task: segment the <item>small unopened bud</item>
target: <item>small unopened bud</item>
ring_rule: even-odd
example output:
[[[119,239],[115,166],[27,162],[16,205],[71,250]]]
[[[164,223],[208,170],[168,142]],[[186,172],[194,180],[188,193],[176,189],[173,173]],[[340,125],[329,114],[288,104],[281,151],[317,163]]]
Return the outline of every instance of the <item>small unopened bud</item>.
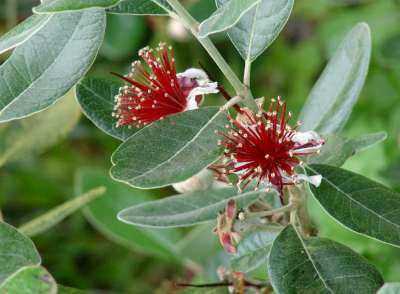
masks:
[[[167,31],[170,36],[174,39],[178,41],[186,41],[189,37],[189,35],[187,31],[183,25],[178,21],[174,19],[170,19],[167,26]]]
[[[185,193],[199,191],[203,191],[211,188],[214,182],[214,177],[213,172],[207,169],[206,169],[184,181],[173,184],[173,188],[178,192],[181,193]]]

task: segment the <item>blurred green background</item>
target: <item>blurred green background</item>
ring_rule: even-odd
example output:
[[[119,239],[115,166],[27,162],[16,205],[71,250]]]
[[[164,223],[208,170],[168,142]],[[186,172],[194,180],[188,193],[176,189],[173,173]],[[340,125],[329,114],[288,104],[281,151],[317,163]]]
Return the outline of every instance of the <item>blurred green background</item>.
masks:
[[[388,140],[350,159],[344,167],[375,179],[400,191],[400,0],[296,0],[294,10],[288,23],[280,36],[273,44],[253,65],[252,78],[252,89],[255,95],[269,97],[280,95],[286,99],[293,113],[298,113],[308,94],[330,56],[348,30],[359,21],[368,22],[372,31],[373,51],[369,74],[364,88],[344,132],[349,137],[382,130],[388,131]],[[48,232],[33,238],[43,259],[43,264],[60,283],[83,289],[101,289],[105,293],[161,293],[169,287],[169,281],[192,274],[187,267],[133,250],[112,242],[90,225],[79,211]],[[96,167],[105,171],[110,167],[110,156],[120,142],[98,130],[92,123],[82,116],[80,122],[64,140],[40,155],[25,156],[0,168],[0,205],[6,221],[17,226],[74,196],[74,178],[77,170],[82,167]],[[108,15],[106,36],[98,57],[89,75],[111,78],[109,71],[128,72],[130,63],[137,58],[137,49],[163,41],[174,45],[178,69],[182,71],[189,67],[196,67],[200,61],[218,81],[222,81],[229,88],[216,67],[199,44],[178,25],[165,17],[145,17]],[[326,215],[318,204],[310,200],[310,211],[322,235],[346,244],[364,256],[379,268],[387,281],[400,281],[400,249],[360,236],[345,229]],[[31,7],[37,5],[38,1],[28,0],[13,1],[1,0],[0,5],[0,34],[31,14]],[[241,58],[225,35],[217,35],[214,40],[228,61],[240,76],[243,65]],[[184,1],[197,19],[202,20],[214,10],[214,0]],[[158,197],[173,194],[169,188],[154,192]],[[218,96],[210,96],[206,102],[212,104],[222,102]],[[213,250],[199,255],[211,257],[218,253]],[[207,228],[203,233],[215,240]],[[0,57],[0,63],[7,59],[5,54]],[[195,254],[202,248],[192,247]]]

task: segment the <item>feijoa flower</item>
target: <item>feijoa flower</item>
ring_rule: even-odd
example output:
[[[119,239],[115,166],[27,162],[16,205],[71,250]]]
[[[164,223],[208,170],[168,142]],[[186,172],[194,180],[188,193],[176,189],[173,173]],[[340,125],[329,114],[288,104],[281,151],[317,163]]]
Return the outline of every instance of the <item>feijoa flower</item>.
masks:
[[[255,113],[247,109],[242,109],[241,113],[234,119],[228,115],[231,124],[227,124],[227,132],[222,133],[223,139],[218,143],[225,148],[224,154],[226,163],[224,165],[226,174],[236,174],[238,178],[238,188],[244,189],[253,179],[257,190],[261,185],[267,189],[274,188],[283,196],[283,186],[296,184],[301,181],[307,181],[318,186],[321,180],[320,176],[309,176],[300,173],[295,169],[302,164],[301,157],[314,155],[319,153],[324,141],[315,131],[302,132],[298,131],[299,121],[293,128],[288,124],[292,114],[287,111],[286,103],[279,99],[272,99],[267,112],[263,107],[263,103],[258,103],[258,112]]]
[[[161,42],[155,50],[145,47],[139,51],[139,55],[147,66],[148,71],[140,60],[132,63],[132,71],[126,76],[117,75],[128,83],[120,89],[119,93],[115,98],[116,102],[114,114],[118,119],[117,126],[126,125],[131,126],[140,127],[161,119],[169,115],[198,108],[202,101],[204,95],[218,92],[217,86],[217,82],[210,82],[207,75],[203,70],[192,68],[187,70],[182,73],[176,73],[174,54],[172,48]]]

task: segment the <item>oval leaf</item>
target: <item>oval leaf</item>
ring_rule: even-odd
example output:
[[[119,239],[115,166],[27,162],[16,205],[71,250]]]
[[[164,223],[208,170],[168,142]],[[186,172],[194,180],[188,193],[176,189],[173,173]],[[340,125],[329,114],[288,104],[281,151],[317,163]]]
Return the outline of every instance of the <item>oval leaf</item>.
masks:
[[[61,101],[59,101],[51,108],[27,118],[7,123],[1,125],[0,132],[0,166],[12,160],[18,160],[25,155],[44,151],[47,148],[57,143],[63,138],[75,127],[79,120],[80,116],[80,108],[71,90]]]
[[[400,294],[400,283],[385,283],[383,287],[376,293],[378,294]]]
[[[147,189],[166,186],[170,184],[182,181],[194,175],[213,162],[220,156],[221,150],[217,144],[219,135],[214,134],[216,130],[222,130],[227,120],[225,115],[219,111],[219,107],[206,107],[195,110],[183,112],[153,123],[134,134],[120,146],[112,156],[113,166],[110,173],[114,179],[127,183],[135,187]]]
[[[363,135],[357,138],[352,140],[352,144],[355,150],[355,152],[360,152],[365,150],[383,141],[387,139],[387,133],[385,132],[378,132],[374,133]]]
[[[22,22],[0,37],[0,54],[17,46],[25,42],[47,23],[50,19],[50,16],[33,15],[28,18]]]
[[[53,0],[49,1],[45,1],[38,6],[33,8],[34,13],[52,13],[72,11],[85,9],[90,8],[107,8],[116,5],[121,0]]]
[[[57,285],[54,279],[43,267],[39,266],[28,266],[22,268],[7,279],[4,283],[0,285],[0,293],[25,294],[57,294]]]
[[[311,91],[300,115],[300,119],[303,123],[300,130],[314,130],[320,133],[334,133],[342,129],[349,117],[356,101],[364,84],[368,70],[371,52],[371,39],[369,26],[364,23],[360,23],[353,28],[347,35],[331,59]]]
[[[325,164],[333,166],[341,166],[345,163],[347,159],[356,154],[365,150],[386,139],[387,135],[385,132],[379,132],[375,133],[367,134],[354,139],[350,139],[336,135],[332,134],[327,135],[324,137],[325,141],[324,145],[321,149],[321,153],[316,156],[310,157],[307,163],[314,164]]]
[[[262,230],[254,232],[248,235],[241,240],[237,247],[237,253],[231,257],[231,266],[233,270],[246,273],[251,271],[267,263],[269,253],[273,242],[283,228],[278,226],[270,226],[268,229],[264,228]]]
[[[21,268],[25,266],[32,265],[38,265],[41,263],[41,259],[32,241],[28,238],[20,233],[13,227],[5,223],[0,222],[0,269],[0,284],[11,275],[17,271]]]
[[[135,227],[122,223],[116,219],[119,211],[127,207],[155,199],[152,192],[141,190],[136,190],[117,182],[113,181],[107,174],[95,169],[81,169],[77,175],[75,185],[77,196],[99,185],[106,186],[106,193],[100,198],[92,202],[84,209],[84,213],[88,220],[102,233],[113,241],[136,251],[142,252],[168,260],[172,260],[177,258],[177,252],[174,245],[181,237],[178,231],[172,230],[161,230]]]
[[[0,68],[0,122],[17,119],[45,109],[56,101],[76,84],[89,68],[94,60],[102,41],[105,28],[105,12],[97,9],[84,12],[59,14],[52,16],[48,23],[26,42],[17,48],[10,57]]]
[[[321,184],[318,188],[311,186],[311,190],[318,201],[329,214],[342,224],[354,231],[400,247],[400,194],[394,192],[382,185],[358,174],[335,167],[324,165],[312,165],[306,168],[310,174],[321,174],[323,178]]]
[[[254,191],[238,194],[237,189],[233,188],[224,188],[226,189],[209,190],[182,194],[155,201],[145,203],[122,210],[117,216],[120,220],[129,224],[151,227],[180,227],[189,226],[210,221],[215,220],[219,212],[225,209],[226,204],[229,199],[235,199],[239,208],[244,208],[250,205],[260,197],[264,192]]]
[[[272,246],[268,263],[268,270],[272,285],[277,294],[306,293],[316,293],[349,294],[353,293],[374,294],[379,288],[383,284],[383,280],[378,271],[363,258],[348,248],[336,242],[327,239],[319,238],[312,238],[304,241],[290,224],[279,235],[275,240]]]
[[[233,26],[239,21],[242,16],[257,4],[259,4],[261,0],[250,0],[246,1],[238,0],[229,0],[224,3],[209,17],[205,20],[199,25],[199,35],[201,38],[206,37],[211,34],[224,31]]]
[[[166,1],[159,0],[157,3],[150,0],[121,0],[118,5],[108,9],[108,13],[126,14],[133,15],[167,15],[169,10],[170,10],[169,6]]]
[[[115,101],[115,95],[117,95],[119,90],[120,84],[107,80],[91,78],[85,78],[76,86],[76,95],[84,113],[97,127],[106,133],[120,140],[125,140],[137,131],[137,128],[129,128],[125,126],[116,127],[117,118],[113,117],[112,114],[114,110]]]
[[[285,25],[290,15],[294,2],[293,0],[276,0],[272,1],[268,0],[262,0],[256,6],[248,11],[233,27],[228,30],[228,34],[232,42],[244,60],[254,61],[264,50],[268,48],[277,37]],[[220,7],[230,0],[216,0],[217,6]]]

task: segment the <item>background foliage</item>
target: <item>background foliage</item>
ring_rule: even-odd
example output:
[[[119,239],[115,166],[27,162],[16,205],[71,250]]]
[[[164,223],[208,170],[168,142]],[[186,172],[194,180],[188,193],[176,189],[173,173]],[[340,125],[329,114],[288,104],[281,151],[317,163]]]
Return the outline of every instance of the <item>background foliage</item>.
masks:
[[[400,124],[400,2],[395,0],[297,0],[288,23],[279,37],[264,54],[253,63],[252,88],[255,95],[269,97],[280,95],[287,100],[294,114],[299,114],[300,108],[324,66],[346,32],[360,21],[367,22],[371,28],[373,49],[370,69],[366,83],[348,124],[344,130],[344,134],[351,137],[382,130],[388,131],[388,138],[384,144],[380,144],[348,160],[344,167],[400,190]],[[152,293],[157,289],[161,293],[168,288],[168,281],[189,275],[188,268],[194,268],[185,262],[185,257],[196,251],[197,262],[209,260],[208,267],[213,268],[219,249],[209,227],[195,228],[191,236],[172,249],[165,245],[162,251],[149,247],[158,241],[144,232],[142,243],[128,247],[130,230],[126,241],[116,240],[112,235],[107,238],[92,226],[100,226],[92,219],[103,208],[99,205],[84,213],[93,217],[89,224],[82,213],[76,213],[45,234],[32,238],[42,256],[42,265],[61,283],[83,289],[101,289],[109,293]],[[82,167],[98,168],[100,172],[79,171],[89,173],[95,181],[109,169],[111,155],[120,142],[103,133],[83,116],[66,139],[39,155],[33,155],[22,148],[0,170],[0,206],[8,223],[17,226],[72,197],[78,189],[76,174]],[[155,45],[161,40],[173,44],[179,69],[196,66],[200,60],[218,81],[221,75],[200,45],[167,18],[123,16],[108,14],[105,39],[89,76],[113,80],[110,71],[123,73],[127,71],[132,60],[137,59],[137,50],[148,44]],[[352,233],[336,223],[311,199],[309,204],[311,213],[320,230],[321,235],[342,243],[356,250],[377,266],[387,282],[394,281],[400,276],[399,249]],[[31,8],[37,5],[38,1],[12,1],[2,0],[0,4],[1,31],[5,31],[31,14]],[[213,38],[231,65],[239,71],[242,66],[242,61],[238,53],[223,35],[215,34]],[[192,6],[191,12],[201,21],[214,10],[214,0],[185,1]],[[11,129],[29,128],[29,124],[20,126],[0,126],[0,164],[7,146],[2,136]],[[157,190],[154,194],[138,192],[143,199],[162,197],[174,193],[169,187]],[[169,233],[159,233],[172,243],[176,243],[187,230],[177,230]],[[49,124],[61,123],[55,115],[48,114]],[[196,243],[196,236],[208,236],[210,240],[202,240],[204,244]],[[71,126],[60,124],[58,132],[63,133]],[[206,103],[215,104],[218,97],[210,96]],[[77,116],[72,104],[70,116]],[[0,56],[0,63],[6,59],[6,54]],[[133,234],[138,234],[133,227],[129,227]],[[131,196],[135,198],[135,190],[131,190]],[[217,279],[210,274],[208,280]],[[119,230],[128,230],[125,226]]]

